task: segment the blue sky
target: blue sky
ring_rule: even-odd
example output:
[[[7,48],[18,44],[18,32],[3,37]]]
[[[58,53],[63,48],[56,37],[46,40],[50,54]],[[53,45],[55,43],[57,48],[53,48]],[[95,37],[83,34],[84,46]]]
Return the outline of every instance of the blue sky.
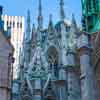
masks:
[[[4,14],[16,16],[25,16],[25,18],[27,14],[27,10],[30,9],[31,13],[31,22],[35,22],[33,23],[37,24],[37,18],[38,10],[37,12],[38,8],[37,10],[38,6],[38,0],[0,0],[0,6],[1,4],[4,8]],[[59,0],[42,0],[43,12],[44,25],[46,26],[48,23],[49,17],[48,19],[49,15],[50,14],[54,15],[53,16],[53,20],[55,24],[59,19],[60,18],[59,15]],[[64,5],[66,17],[67,19],[71,19],[71,16],[73,12],[74,14],[78,24],[80,24],[81,18],[81,0],[64,0],[65,2],[65,7]]]

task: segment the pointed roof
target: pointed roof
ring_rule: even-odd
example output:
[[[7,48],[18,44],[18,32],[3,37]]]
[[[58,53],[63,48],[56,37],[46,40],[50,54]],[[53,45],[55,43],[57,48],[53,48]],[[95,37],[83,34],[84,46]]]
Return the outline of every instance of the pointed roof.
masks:
[[[70,28],[71,32],[72,32],[77,35],[76,36],[76,37],[80,34],[78,29],[77,24],[75,19],[75,15],[73,14],[72,13],[72,17],[71,26],[71,30]]]
[[[30,41],[31,37],[31,32],[30,19],[30,10],[28,10],[27,13],[27,22],[25,35],[25,39],[24,40],[28,42]]]
[[[27,15],[27,27],[26,31],[29,32],[31,31],[30,24],[30,10],[28,8]]]
[[[39,0],[38,11],[38,19],[37,17],[38,21],[38,26],[37,30],[40,31],[43,27],[43,22],[42,9],[42,5],[41,0]]]
[[[49,19],[48,32],[50,33],[54,32],[54,30],[52,18],[52,14],[49,15]]]
[[[74,14],[72,14],[72,23],[71,27],[75,28],[76,30],[77,28],[77,26]]]
[[[35,24],[33,24],[32,28],[32,32],[35,32],[36,31],[35,26]]]
[[[36,32],[35,24],[33,24],[32,29],[32,38],[33,40]]]
[[[32,29],[31,42],[32,49],[35,47],[36,43],[36,31],[35,24],[33,24]]]
[[[37,40],[35,39],[36,31],[35,24],[33,24],[32,29],[31,41],[32,40],[31,42],[33,43],[33,41]]]
[[[60,14],[61,20],[64,20],[65,16],[64,7],[64,0],[60,0]]]
[[[76,51],[76,46],[77,40],[76,40],[79,33],[78,34],[78,30],[76,22],[74,15],[73,13],[72,16],[72,20],[69,34],[67,35],[69,35],[67,39],[68,41],[67,40],[68,46],[68,52],[75,53]]]

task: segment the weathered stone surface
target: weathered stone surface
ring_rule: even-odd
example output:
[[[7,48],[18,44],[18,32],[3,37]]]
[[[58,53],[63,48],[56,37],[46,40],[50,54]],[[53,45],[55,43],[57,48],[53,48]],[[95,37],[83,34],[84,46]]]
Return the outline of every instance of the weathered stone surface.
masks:
[[[92,63],[94,66],[95,77],[94,75],[95,79],[95,96],[96,100],[99,100],[100,98],[100,31],[99,31],[95,33],[93,33],[92,38],[91,40],[94,48],[93,47],[93,52],[92,57],[93,55],[92,59]]]
[[[68,79],[67,78],[68,84],[68,100],[81,100],[81,88],[80,81],[79,72],[78,72],[74,69],[77,69],[77,66],[76,68],[74,67],[75,68],[72,67],[67,69],[67,73]]]
[[[11,77],[10,79],[11,75],[10,77],[11,73],[11,67],[9,63],[9,54],[12,54],[13,53],[13,49],[11,44],[10,43],[3,34],[3,31],[0,31],[0,98],[2,98],[2,100],[10,100],[10,94],[11,90],[10,92],[11,86],[10,87],[11,83]]]
[[[94,85],[92,84],[94,84],[93,80],[94,82],[93,75],[93,68],[90,63],[90,59],[89,55],[85,55],[85,54],[81,56],[80,57],[81,71],[81,82],[82,96],[82,100],[94,100]]]

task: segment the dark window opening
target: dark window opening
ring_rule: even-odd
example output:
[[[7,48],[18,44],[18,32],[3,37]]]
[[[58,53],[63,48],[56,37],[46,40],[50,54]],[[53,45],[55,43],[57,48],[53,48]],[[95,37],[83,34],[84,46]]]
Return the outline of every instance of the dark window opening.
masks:
[[[8,26],[8,20],[7,22],[7,28]]]
[[[19,22],[17,22],[17,28],[19,28]]]
[[[10,26],[11,28],[11,24],[12,24],[10,20]]]
[[[22,23],[20,23],[20,28],[22,28]]]
[[[13,22],[13,29],[15,26],[15,22]]]

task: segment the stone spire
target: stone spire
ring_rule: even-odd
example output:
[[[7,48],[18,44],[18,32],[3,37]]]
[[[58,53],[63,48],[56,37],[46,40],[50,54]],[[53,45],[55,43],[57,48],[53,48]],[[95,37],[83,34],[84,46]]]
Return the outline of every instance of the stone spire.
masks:
[[[71,27],[75,29],[75,31],[78,31],[76,22],[75,17],[74,13],[73,15],[72,13],[72,20],[71,25],[72,23]]]
[[[32,32],[35,32],[36,31],[35,26],[35,24],[33,24],[32,28]]]
[[[36,37],[37,41],[35,42],[37,42],[33,57],[32,56],[32,60],[31,60],[29,65],[28,74],[31,74],[32,76],[33,77],[39,79],[45,76],[42,75],[46,74],[46,71],[48,67],[46,66],[48,65],[46,61],[46,59],[43,53],[41,45],[41,40],[42,36],[41,35],[42,31],[41,33],[42,25],[42,13],[41,0],[39,0],[39,9],[38,24],[38,28]],[[33,69],[35,70],[32,70]]]
[[[41,40],[42,36],[41,35],[41,31],[43,27],[43,20],[42,11],[42,7],[41,0],[39,0],[38,11],[38,21],[37,34],[37,46],[40,46],[41,49]]]
[[[30,10],[28,10],[27,13],[27,30],[25,31],[30,32],[31,31],[30,24]]]
[[[31,39],[32,47],[35,46],[36,38],[36,29],[34,23],[32,27],[32,32]]]
[[[24,37],[23,41],[24,39],[23,44],[24,42],[23,46],[24,52],[23,50],[24,54],[24,69],[26,73],[28,66],[29,61],[30,63],[30,51],[31,45],[30,47],[31,43],[31,33],[30,20],[30,11],[28,9],[27,14],[27,18],[26,31],[24,35]]]
[[[76,40],[78,36],[79,35],[77,26],[76,21],[74,15],[75,14],[72,14],[72,18],[70,30],[70,34],[68,34],[68,39],[67,37],[68,42],[67,40],[68,48],[68,52],[72,52],[75,53],[76,51]]]
[[[29,41],[31,38],[31,32],[30,19],[30,10],[28,10],[27,13],[27,24],[26,29],[25,40]]]
[[[64,20],[65,16],[64,7],[64,1],[62,0],[60,0],[60,14],[61,20]]]
[[[52,18],[52,14],[50,14],[49,17],[49,23],[48,28],[48,32],[51,33],[54,31]]]
[[[33,40],[36,32],[35,24],[33,24],[32,29],[32,38]]]
[[[40,31],[43,27],[43,20],[42,11],[42,7],[41,0],[39,0],[39,4],[38,11],[38,19],[37,17],[38,21],[38,31]]]

